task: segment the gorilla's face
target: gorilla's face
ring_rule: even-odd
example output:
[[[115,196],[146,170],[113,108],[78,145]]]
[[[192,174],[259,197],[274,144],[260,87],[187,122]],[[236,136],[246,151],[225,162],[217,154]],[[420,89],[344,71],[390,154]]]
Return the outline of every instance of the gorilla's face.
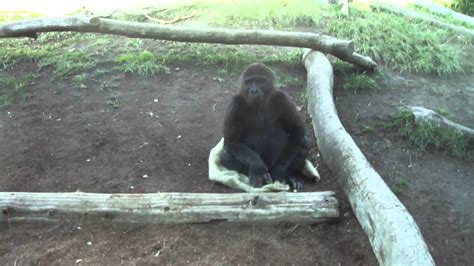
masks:
[[[258,107],[258,105],[263,105],[265,102],[266,97],[267,99],[268,94],[272,88],[271,87],[272,85],[264,78],[252,78],[247,80],[246,80],[243,85],[243,90],[245,95],[247,99],[248,104],[254,107]]]

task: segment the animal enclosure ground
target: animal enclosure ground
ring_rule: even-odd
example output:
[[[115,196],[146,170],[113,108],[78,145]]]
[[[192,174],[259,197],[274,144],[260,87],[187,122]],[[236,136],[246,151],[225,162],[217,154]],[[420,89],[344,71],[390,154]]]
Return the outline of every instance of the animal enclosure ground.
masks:
[[[115,44],[128,44],[127,38],[113,38],[91,47],[79,41],[67,49],[77,51],[81,47],[106,48],[98,56],[97,65],[84,71],[80,70],[52,79],[54,68],[49,66],[39,70],[36,62],[25,60],[11,68],[0,71],[1,75],[20,80],[26,75],[35,74],[34,83],[27,87],[27,99],[11,105],[0,112],[0,191],[72,191],[115,193],[176,192],[213,192],[230,193],[235,191],[207,180],[207,158],[209,151],[222,136],[221,126],[226,107],[236,88],[238,70],[218,63],[203,65],[195,60],[167,63],[167,70],[150,77],[124,73],[110,62],[115,55]],[[333,224],[303,225],[241,225],[226,223],[183,225],[128,225],[112,224],[106,220],[69,219],[58,224],[29,223],[0,225],[0,264],[71,264],[77,261],[94,264],[219,264],[376,265],[369,243],[343,196],[340,192],[341,220]],[[420,105],[430,108],[442,107],[450,111],[448,117],[472,127],[474,123],[474,77],[468,73],[446,78],[416,75],[400,75],[382,67],[381,79],[373,90],[357,90],[343,89],[345,75],[336,75],[335,100],[342,121],[370,161],[407,207],[420,227],[436,262],[440,265],[469,265],[474,254],[474,219],[473,215],[474,167],[471,162],[455,159],[435,150],[420,152],[396,132],[382,129],[379,125],[386,122],[388,115],[404,105]],[[306,112],[303,90],[306,74],[302,65],[273,64],[278,73],[292,78],[279,82]],[[304,191],[340,190],[335,179],[322,164],[319,168],[322,178],[321,183],[306,182]],[[162,46],[163,42],[145,41],[140,49],[151,49]],[[466,61],[474,61],[472,50],[466,52]],[[317,150],[313,148],[312,153],[314,162]],[[313,132],[307,120],[307,132]],[[98,43],[100,39],[94,38],[88,41]]]
[[[33,85],[28,89],[32,96],[26,103],[16,104],[1,112],[0,145],[0,191],[73,191],[114,193],[177,192],[213,192],[230,193],[235,191],[213,183],[207,179],[207,157],[210,150],[221,138],[223,117],[229,100],[236,91],[237,73],[222,77],[217,66],[202,67],[190,61],[170,66],[170,73],[149,78],[113,70],[93,80],[85,80],[78,87],[68,79],[51,80],[51,68],[39,71]],[[94,222],[72,219],[59,224],[21,224],[1,225],[0,264],[17,262],[22,264],[71,264],[80,258],[84,263],[169,264],[210,264],[219,263],[238,264],[316,264],[320,262],[335,264],[376,264],[368,241],[341,194],[341,221],[334,224],[304,225],[241,225],[222,223],[187,225],[114,225],[107,221]],[[324,190],[339,190],[335,180],[323,166],[321,170],[323,182],[316,184],[307,181],[305,191]],[[16,77],[37,71],[35,64],[26,62],[3,74]],[[282,69],[289,75],[304,81],[305,74],[301,65],[300,69]],[[300,99],[301,88],[286,87],[295,99]],[[113,69],[106,64],[99,64],[96,68]]]

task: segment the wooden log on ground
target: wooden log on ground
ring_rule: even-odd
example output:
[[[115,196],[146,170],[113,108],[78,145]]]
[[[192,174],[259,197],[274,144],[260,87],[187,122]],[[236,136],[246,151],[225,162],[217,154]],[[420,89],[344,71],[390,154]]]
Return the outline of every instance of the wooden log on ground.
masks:
[[[333,72],[331,64],[322,53],[314,51],[308,51],[303,58],[307,73],[307,85],[308,109],[312,117],[318,148],[324,161],[331,171],[337,178],[349,200],[352,208],[362,227],[368,236],[376,257],[381,265],[435,265],[417,225],[407,210],[392,192],[379,175],[373,168],[364,156],[351,137],[345,130],[338,117],[333,100]]]
[[[0,222],[26,221],[30,220],[37,221],[42,219],[46,221],[56,221],[67,215],[86,215],[90,217],[100,217],[113,221],[135,223],[199,223],[215,221],[250,222],[280,222],[313,223],[330,220],[338,217],[338,204],[333,191],[325,192],[289,193],[234,193],[230,194],[204,193],[160,193],[138,194],[107,194],[75,192],[71,193],[38,193],[16,192],[0,192],[0,207],[2,211]]]
[[[204,27],[196,28],[125,21],[81,15],[67,17],[39,19],[0,25],[0,38],[11,37],[35,37],[39,32],[62,31],[71,31],[100,33],[120,35],[135,38],[146,38],[185,42],[196,42],[230,44],[251,44],[284,46],[309,48],[331,54],[345,61],[350,62],[366,69],[372,69],[376,67],[376,63],[371,59],[355,53],[353,41],[344,40],[326,35],[306,32],[291,32],[268,30],[240,30]]]
[[[474,129],[465,126],[457,123],[448,119],[436,112],[430,109],[418,106],[412,106],[406,108],[414,115],[415,123],[416,125],[423,121],[428,121],[436,125],[436,126],[454,129],[462,133],[469,138],[474,140]]]
[[[377,3],[371,5],[377,8],[391,12],[408,18],[415,19],[429,23],[436,26],[456,32],[456,33],[464,35],[474,40],[474,30],[469,29],[464,27],[451,24],[435,19],[427,15],[422,14],[418,12],[404,8],[395,6],[393,5]]]

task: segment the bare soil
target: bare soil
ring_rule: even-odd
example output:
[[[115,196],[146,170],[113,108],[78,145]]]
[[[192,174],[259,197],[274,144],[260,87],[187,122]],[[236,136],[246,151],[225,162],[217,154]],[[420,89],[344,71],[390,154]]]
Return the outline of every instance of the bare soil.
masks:
[[[237,74],[218,79],[218,67],[203,67],[192,62],[172,65],[170,73],[151,78],[111,71],[96,80],[89,80],[84,83],[86,88],[77,88],[68,80],[51,81],[51,69],[44,69],[29,90],[33,97],[25,103],[17,104],[0,113],[0,191],[56,192],[74,191],[112,193],[179,192],[208,192],[227,193],[238,192],[207,180],[207,158],[209,151],[220,139],[224,112],[232,94],[236,92]],[[377,265],[368,240],[350,209],[343,193],[339,193],[342,217],[338,222],[310,225],[281,224],[273,225],[244,225],[228,223],[181,225],[145,225],[113,224],[105,220],[69,219],[57,224],[24,223],[0,225],[0,265],[69,265],[81,261],[85,264],[125,264],[129,265],[170,264],[339,265]],[[384,70],[384,86],[376,90],[357,92],[340,89],[342,77],[336,76],[335,97],[341,119],[364,153],[391,187],[402,180],[409,185],[397,194],[417,221],[438,265],[470,265],[474,256],[474,166],[467,161],[454,159],[439,151],[420,152],[396,133],[378,129],[377,125],[399,106],[409,104],[433,108],[441,106],[449,110],[452,118],[469,126],[474,126],[474,78],[470,76],[444,78],[403,75]],[[304,191],[340,190],[335,178],[322,163],[319,168],[323,180],[318,183],[306,182]],[[37,71],[34,63],[22,63],[6,74],[18,76]],[[280,69],[289,75],[306,80],[303,66],[295,69]],[[302,89],[285,87],[288,91],[307,112],[299,96]],[[374,132],[362,131],[364,124],[377,128]],[[312,128],[308,121],[307,128],[312,134]],[[318,153],[315,146],[311,154]],[[99,66],[107,69],[107,63]]]

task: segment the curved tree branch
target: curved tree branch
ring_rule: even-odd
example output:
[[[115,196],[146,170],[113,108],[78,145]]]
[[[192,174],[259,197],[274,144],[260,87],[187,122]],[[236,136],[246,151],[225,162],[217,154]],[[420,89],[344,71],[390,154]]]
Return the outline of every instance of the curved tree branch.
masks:
[[[355,53],[353,41],[344,40],[326,35],[306,32],[291,32],[268,30],[244,30],[213,28],[194,28],[169,25],[161,25],[153,23],[146,23],[125,21],[81,15],[67,17],[39,19],[0,25],[0,38],[13,37],[35,37],[39,32],[60,31],[67,31],[90,32],[120,35],[135,38],[146,38],[185,42],[197,42],[231,44],[246,44],[269,45],[297,47],[308,48],[331,54],[343,60],[367,69],[372,69],[376,67],[376,63],[371,59]]]

